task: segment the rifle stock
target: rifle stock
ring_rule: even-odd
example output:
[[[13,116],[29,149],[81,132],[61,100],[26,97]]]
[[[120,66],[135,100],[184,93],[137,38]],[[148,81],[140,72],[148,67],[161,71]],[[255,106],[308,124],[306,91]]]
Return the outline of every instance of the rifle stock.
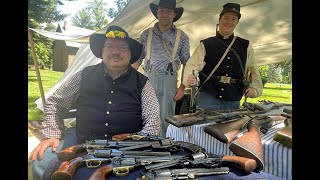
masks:
[[[232,141],[236,136],[251,119],[250,117],[246,116],[236,120],[224,123],[221,123],[209,125],[204,127],[204,132],[205,132],[210,135],[222,142],[224,143],[228,143]]]
[[[76,169],[81,163],[83,159],[82,157],[78,157],[68,161],[62,162],[58,170],[53,173],[51,177],[51,180],[71,180],[72,178],[72,176]]]
[[[114,169],[111,166],[107,165],[105,166],[99,167],[89,178],[89,180],[105,180],[108,173],[112,171]]]
[[[252,170],[256,169],[257,165],[256,161],[254,159],[246,158],[247,157],[234,156],[224,155],[222,158],[222,164],[226,164],[225,165],[234,167],[244,171],[248,173],[254,171]]]
[[[273,140],[274,140],[282,144],[287,147],[292,148],[292,120],[291,118],[287,118],[285,121],[285,124],[286,126],[278,131],[276,133],[273,138]]]
[[[230,143],[229,149],[236,155],[238,156],[250,158],[255,160],[257,164],[257,170],[260,171],[264,168],[263,153],[263,149],[260,134],[260,127],[256,124],[254,122],[250,121],[248,125],[248,132],[243,134],[244,135]]]

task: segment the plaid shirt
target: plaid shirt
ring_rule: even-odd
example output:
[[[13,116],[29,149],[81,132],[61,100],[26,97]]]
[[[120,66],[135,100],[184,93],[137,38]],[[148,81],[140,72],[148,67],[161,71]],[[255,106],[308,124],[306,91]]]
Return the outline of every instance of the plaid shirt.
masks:
[[[168,65],[171,61],[169,56],[162,43],[161,38],[166,39],[168,50],[172,53],[174,47],[176,35],[176,28],[174,25],[166,31],[162,32],[160,30],[157,22],[154,26],[152,38],[152,42],[150,62],[151,72],[152,70],[161,71],[166,71]],[[177,52],[174,58],[174,67],[179,68],[182,63],[184,66],[190,57],[190,48],[189,39],[187,35],[182,31],[181,33],[180,42],[179,41]],[[146,55],[146,49],[148,37],[149,29],[146,29],[141,35],[139,41],[144,45],[145,49],[137,62],[141,65]],[[174,69],[176,71],[180,69]],[[146,65],[146,62],[143,63]]]
[[[75,105],[80,92],[80,84],[82,76],[82,70],[73,75],[48,98],[46,103],[44,107],[44,119],[42,123],[44,129],[40,129],[43,134],[44,138],[61,138],[64,127],[63,118]],[[141,132],[148,133],[154,135],[158,135],[160,130],[160,109],[155,92],[149,80],[148,79],[144,87],[143,87],[141,96],[142,110],[143,127]],[[120,77],[121,75],[117,76]]]

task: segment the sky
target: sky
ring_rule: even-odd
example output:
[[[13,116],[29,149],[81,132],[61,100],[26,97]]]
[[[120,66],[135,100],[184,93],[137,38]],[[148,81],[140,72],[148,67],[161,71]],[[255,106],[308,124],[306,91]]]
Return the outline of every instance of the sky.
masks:
[[[59,4],[58,6],[58,10],[59,10],[63,13],[68,14],[72,14],[65,19],[66,20],[71,23],[71,17],[75,15],[77,12],[88,5],[87,2],[91,1],[89,0],[79,0],[69,1],[63,0],[61,1],[65,4],[61,6]],[[114,0],[103,0],[106,2],[107,6],[106,8],[116,8],[116,6],[114,2]],[[111,18],[107,17],[109,24],[112,20]]]

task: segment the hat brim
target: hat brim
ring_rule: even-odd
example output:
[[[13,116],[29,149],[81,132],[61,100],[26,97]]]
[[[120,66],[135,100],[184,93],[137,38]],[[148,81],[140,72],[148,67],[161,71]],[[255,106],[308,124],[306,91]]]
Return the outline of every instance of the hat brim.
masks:
[[[104,46],[105,40],[108,38],[104,35],[106,34],[92,34],[90,37],[90,48],[93,54],[98,58],[103,59],[102,56],[102,51]],[[144,46],[137,41],[131,38],[127,37],[123,38],[128,42],[130,49],[131,53],[131,57],[130,62],[132,64],[137,61],[140,57]]]
[[[177,7],[179,8],[175,8],[174,10],[176,14],[176,15],[173,20],[173,22],[175,22],[179,19],[180,19],[182,15],[184,10],[183,7]],[[148,6],[150,6],[150,9],[153,15],[158,19],[157,17],[157,13],[158,5],[153,3],[152,3]]]
[[[242,18],[241,17],[241,14],[237,11],[230,9],[225,9],[227,10],[223,10],[220,14],[221,17],[225,12],[233,12],[237,14],[239,18],[238,19]]]

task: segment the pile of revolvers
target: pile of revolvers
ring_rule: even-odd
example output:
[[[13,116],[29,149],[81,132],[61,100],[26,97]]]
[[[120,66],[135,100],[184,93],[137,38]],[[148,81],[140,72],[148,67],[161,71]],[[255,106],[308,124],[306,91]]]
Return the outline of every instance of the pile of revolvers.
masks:
[[[229,174],[229,167],[235,167],[245,172],[249,173],[257,169],[257,165],[256,160],[239,156],[217,155],[213,155],[209,154],[201,147],[191,143],[179,141],[174,141],[170,138],[164,138],[141,133],[130,133],[113,136],[112,140],[92,140],[82,144],[72,146],[62,151],[57,154],[58,159],[62,162],[59,168],[51,176],[52,180],[71,179],[78,166],[85,164],[87,168],[97,168],[88,180],[104,180],[112,173],[116,176],[126,176],[137,167],[144,167],[145,172],[141,172],[141,178],[138,180],[145,180],[154,179],[158,180],[173,179],[194,179],[200,176],[206,176],[224,174]],[[181,151],[189,153],[175,153]]]

